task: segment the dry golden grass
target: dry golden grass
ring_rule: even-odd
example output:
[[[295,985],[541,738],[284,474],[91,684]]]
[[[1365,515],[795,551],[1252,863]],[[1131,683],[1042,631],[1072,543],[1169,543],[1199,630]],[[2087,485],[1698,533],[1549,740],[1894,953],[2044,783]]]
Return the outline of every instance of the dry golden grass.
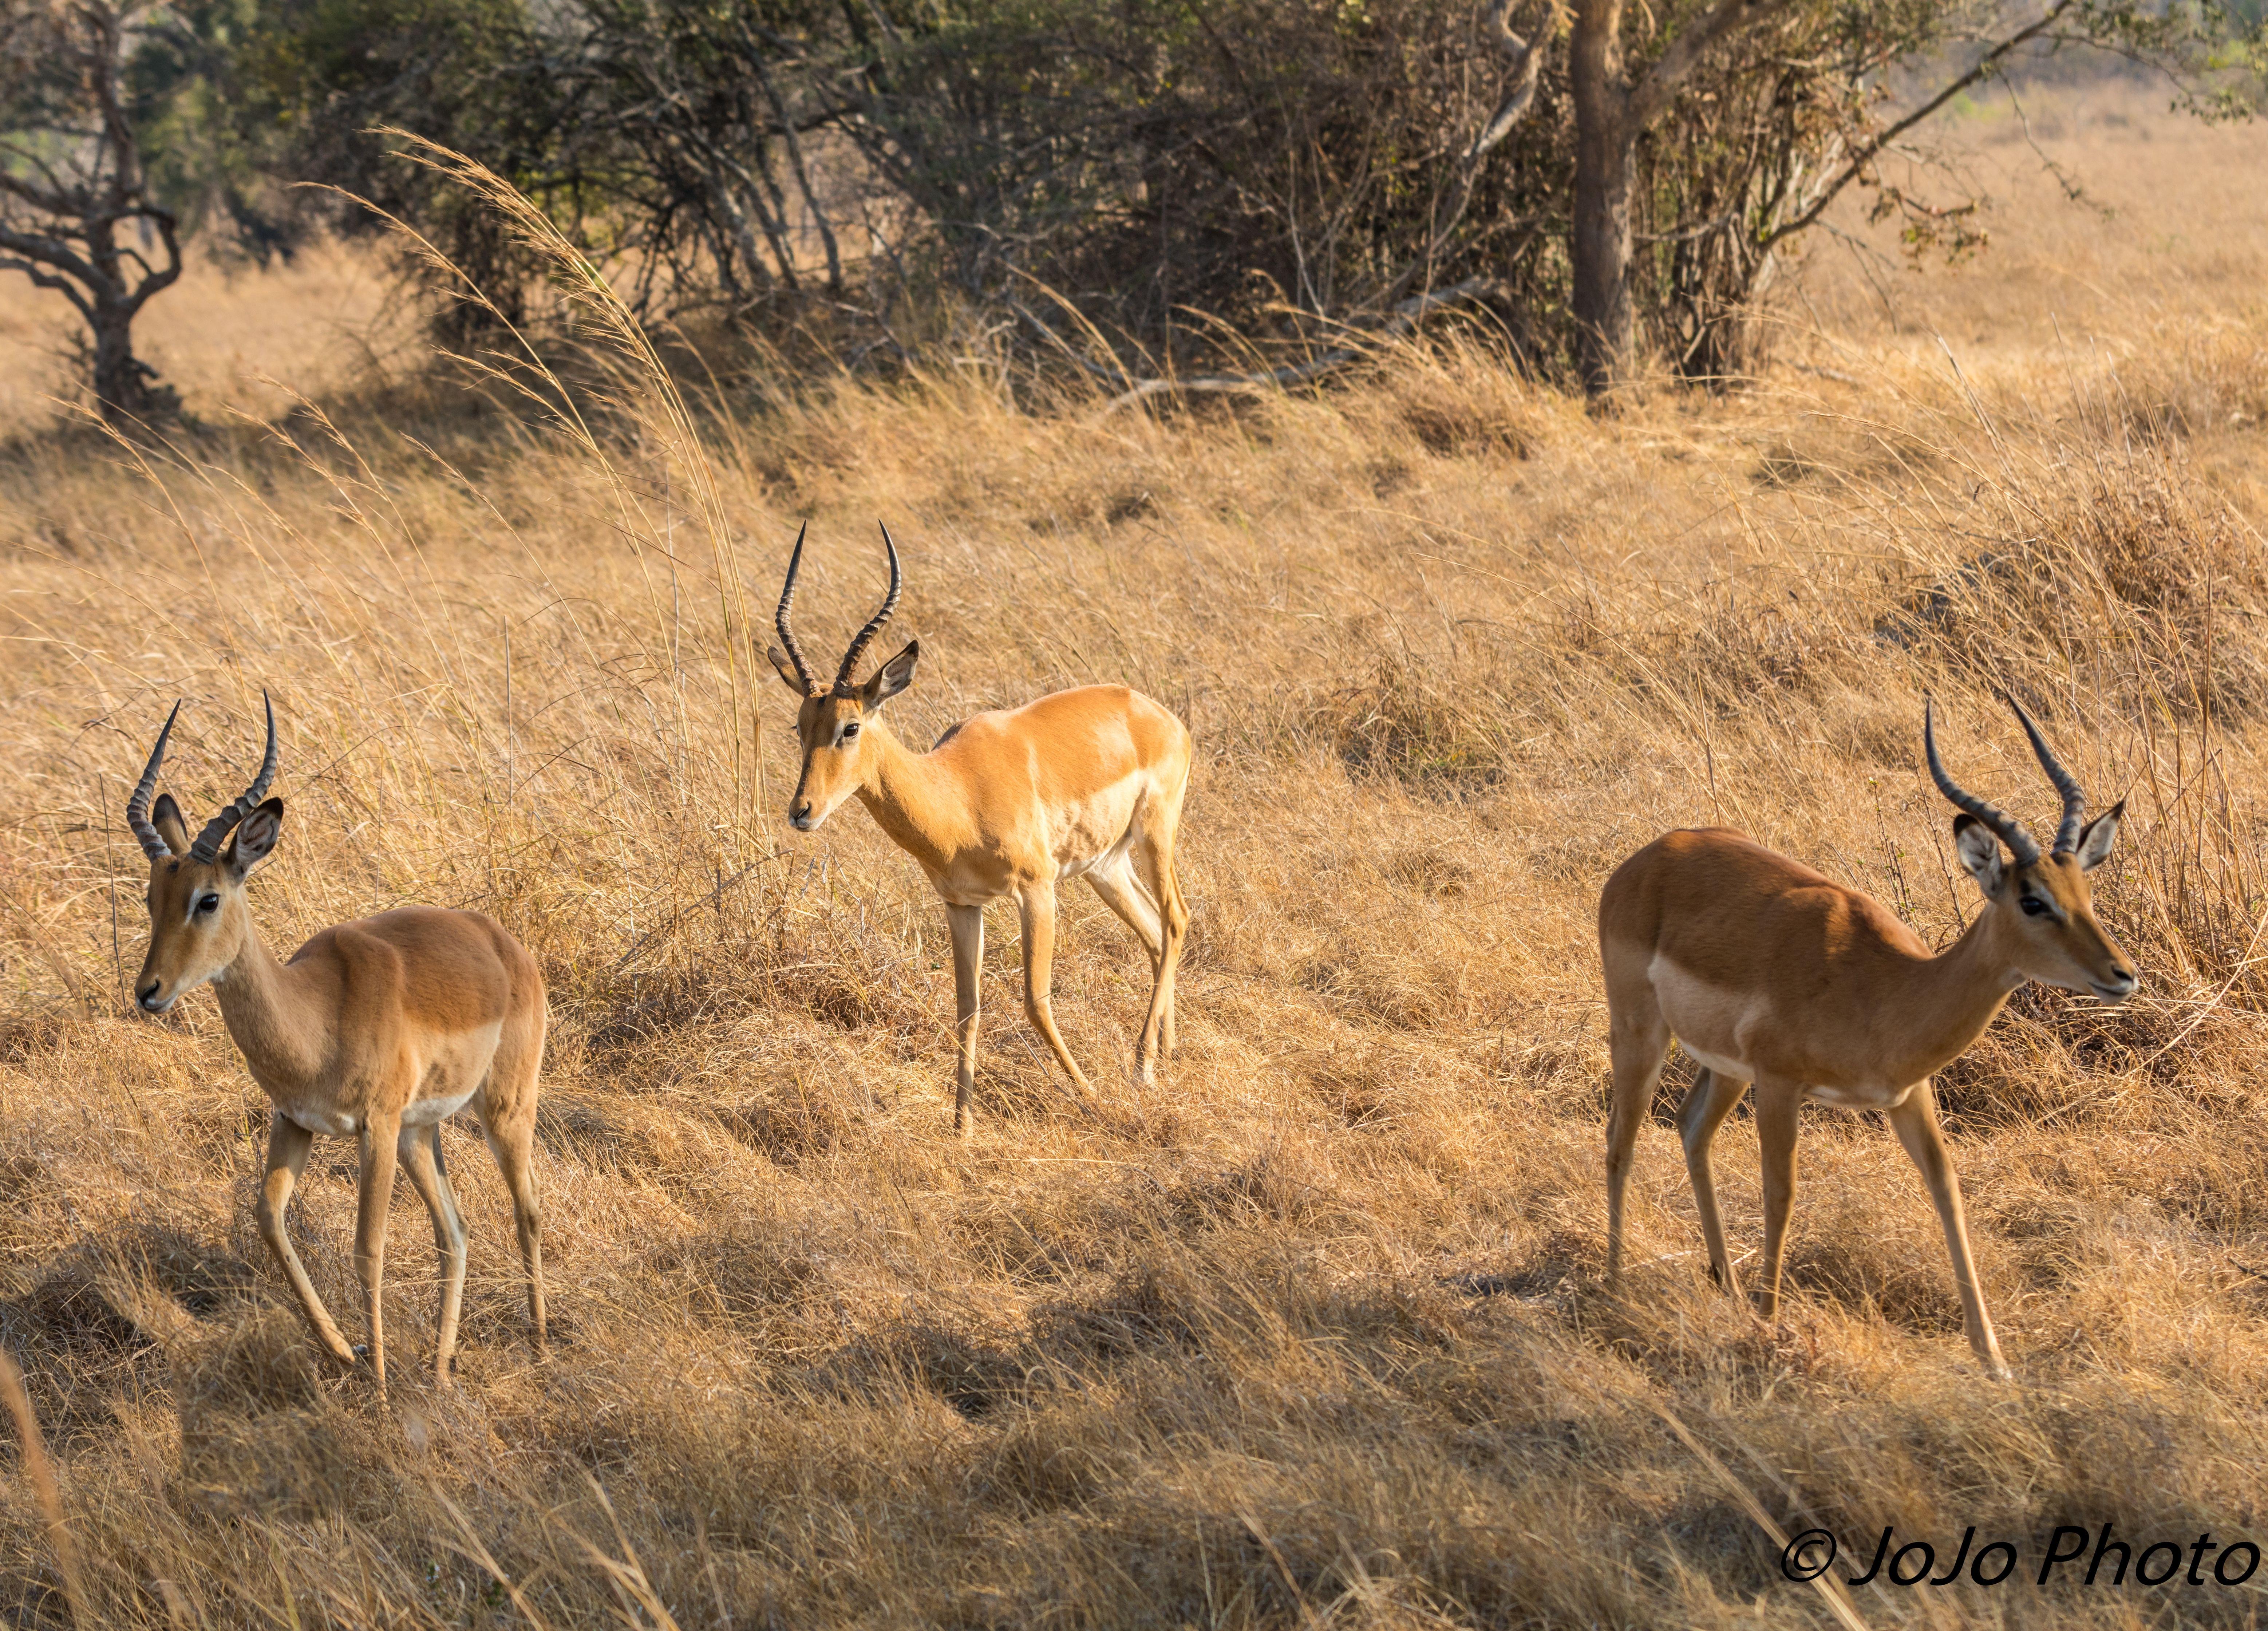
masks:
[[[2268,1540],[2268,1131],[2263,718],[2268,718],[2268,311],[2259,297],[2268,194],[2228,181],[2264,144],[2135,115],[2074,154],[2125,212],[2111,226],[2023,190],[2014,144],[1962,127],[2014,178],[2001,257],[1906,286],[1900,328],[1821,263],[1786,355],[1856,380],[1791,370],[1729,400],[1659,395],[1605,423],[1467,351],[1405,355],[1330,395],[1142,417],[1012,412],[975,366],[887,392],[841,385],[711,438],[725,536],[706,527],[696,461],[651,395],[624,403],[595,447],[474,411],[445,387],[259,425],[217,424],[145,460],[80,433],[28,432],[0,458],[7,845],[0,852],[0,1325],[53,1452],[65,1524],[52,1530],[12,1449],[0,1469],[0,1605],[19,1623],[86,1626],[1824,1624],[1729,1485],[1792,1531],[1824,1524],[1867,1555],[1875,1534],[2021,1539],[2029,1560],[2007,1585],[1857,1591],[1869,1624],[2257,1624],[2262,1589],[2029,1584],[2051,1526],[2113,1521],[2126,1537]],[[2102,803],[2130,788],[2132,820],[2098,898],[2146,975],[2146,996],[2117,1014],[2029,988],[1941,1083],[2014,1387],[1979,1378],[1921,1184],[1874,1118],[1808,1114],[1786,1318],[1771,1330],[1709,1289],[1672,1133],[1643,1139],[1628,1295],[1602,1286],[1603,1047],[1591,911],[1615,861],[1668,825],[1719,818],[1878,894],[1937,941],[1975,907],[1917,753],[1921,691],[1939,696],[1956,773],[2036,820],[2049,795],[1991,687],[2023,686]],[[278,697],[286,838],[254,895],[270,945],[405,899],[479,905],[526,940],[553,983],[541,1160],[556,1349],[532,1360],[501,1189],[470,1128],[446,1133],[474,1231],[460,1391],[429,1391],[432,1267],[413,1200],[394,1208],[393,1398],[321,1368],[248,1219],[267,1113],[206,997],[154,1023],[122,1012],[145,930],[121,801],[168,700],[189,695],[169,784],[204,811],[247,771],[260,687]],[[854,808],[811,838],[785,830],[790,700],[747,668],[796,518],[816,518],[802,626],[843,637],[879,592],[876,514],[903,541],[924,669],[893,713],[917,742],[970,710],[1088,679],[1125,679],[1181,710],[1201,747],[1180,853],[1197,920],[1182,982],[1182,1051],[1131,1119],[1102,1126],[1071,1111],[1019,1013],[1013,925],[995,915],[976,1139],[948,1137],[953,1000],[942,917],[915,868]],[[1082,894],[1058,947],[1058,1017],[1118,1104],[1148,970],[1117,921]],[[352,1146],[322,1142],[291,1222],[313,1274],[351,1324]],[[234,284],[235,325],[312,332],[335,301],[292,280]],[[2087,244],[2101,269],[2064,342],[2036,324],[2043,266]],[[1719,1144],[1729,1223],[1745,1249],[1760,1226],[1746,1119]]]

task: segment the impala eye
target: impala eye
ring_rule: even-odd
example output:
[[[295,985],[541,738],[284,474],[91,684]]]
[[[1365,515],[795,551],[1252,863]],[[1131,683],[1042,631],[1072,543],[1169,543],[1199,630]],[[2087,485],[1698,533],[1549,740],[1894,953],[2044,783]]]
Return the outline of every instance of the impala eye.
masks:
[[[2051,915],[2051,909],[2045,902],[2036,897],[2027,895],[2021,897],[2019,904],[2027,916],[2037,917]]]
[[[856,721],[844,726],[841,734],[841,740],[846,742],[857,737],[860,727]]]
[[[218,895],[208,892],[198,899],[195,908],[196,911],[201,914],[217,911],[220,902]]]

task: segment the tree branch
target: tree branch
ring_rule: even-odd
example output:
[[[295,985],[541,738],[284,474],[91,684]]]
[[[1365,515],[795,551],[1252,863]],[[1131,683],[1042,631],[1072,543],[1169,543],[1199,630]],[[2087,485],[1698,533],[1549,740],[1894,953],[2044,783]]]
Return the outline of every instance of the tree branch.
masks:
[[[151,269],[147,261],[136,251],[133,257],[143,265],[145,276],[134,290],[127,302],[130,314],[136,313],[148,299],[179,279],[183,265],[175,218],[169,211],[146,207],[142,216],[155,222],[166,254],[167,264],[162,270]]]
[[[1776,228],[1763,239],[1760,247],[1765,250],[1815,223],[1837,196],[1899,137],[1935,113],[1955,96],[1995,72],[2000,61],[2019,47],[2050,29],[2076,4],[2076,0],[2059,0],[2039,19],[1995,46],[1968,70],[1945,85],[1935,96],[1881,132],[1857,152],[1797,217]]]
[[[0,225],[0,249],[53,268],[83,283],[91,291],[99,292],[107,281],[96,269],[60,239],[37,233],[19,232]]]
[[[40,262],[20,258],[0,257],[0,271],[14,270],[25,273],[36,286],[63,292],[92,327],[93,317],[92,306],[77,286],[65,277],[43,269]]]
[[[1564,12],[1563,0],[1548,0],[1546,13],[1531,37],[1524,38],[1512,31],[1511,16],[1517,0],[1497,0],[1487,19],[1487,28],[1498,48],[1513,59],[1513,77],[1497,108],[1461,158],[1461,165],[1469,173],[1480,159],[1503,141],[1528,114],[1537,90],[1546,45],[1556,32]]]
[[[1629,95],[1628,114],[1632,128],[1642,130],[1651,126],[1683,83],[1696,70],[1712,48],[1746,30],[1771,19],[1789,9],[1789,0],[1718,0],[1704,18],[1679,33]]]
[[[34,207],[48,213],[77,214],[87,199],[84,189],[68,188],[45,158],[12,141],[0,140],[0,152],[20,163],[35,166],[45,179],[45,191],[40,190],[26,176],[0,170],[0,187]]]
[[[1385,288],[1384,299],[1398,299],[1420,275],[1428,272],[1466,213],[1477,184],[1483,159],[1509,136],[1533,107],[1548,45],[1565,15],[1565,0],[1546,0],[1546,12],[1531,34],[1524,38],[1512,30],[1511,20],[1516,0],[1495,0],[1484,25],[1498,48],[1513,59],[1512,78],[1498,106],[1461,156],[1446,216],[1430,235],[1425,248]]]

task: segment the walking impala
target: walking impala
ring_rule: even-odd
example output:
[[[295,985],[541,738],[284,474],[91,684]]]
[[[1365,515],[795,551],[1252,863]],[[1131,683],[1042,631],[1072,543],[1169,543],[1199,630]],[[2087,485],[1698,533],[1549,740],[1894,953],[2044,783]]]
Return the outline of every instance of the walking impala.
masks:
[[[822,686],[801,653],[790,620],[805,536],[799,532],[775,620],[781,644],[768,653],[781,679],[801,700],[798,719],[803,766],[787,814],[798,831],[812,831],[854,793],[887,834],[915,859],[945,903],[954,950],[959,1050],[954,1118],[956,1133],[970,1132],[984,904],[1012,897],[1020,912],[1027,1016],[1086,1098],[1094,1095],[1054,1024],[1049,999],[1057,884],[1081,875],[1139,938],[1152,963],[1153,990],[1135,1056],[1140,1083],[1152,1083],[1157,1054],[1174,1048],[1174,978],[1189,920],[1172,864],[1176,830],[1190,765],[1191,738],[1180,720],[1156,702],[1123,686],[1086,686],[1054,693],[1014,710],[983,712],[949,728],[926,755],[901,745],[880,717],[880,705],[911,684],[919,648],[914,640],[860,685],[854,676],[867,646],[894,615],[902,587],[898,552],[884,527],[891,582],[881,608],[851,641],[831,686]]]
[[[1713,1191],[1709,1148],[1718,1129],[1753,1081],[1764,1173],[1765,1231],[1759,1312],[1775,1317],[1794,1179],[1798,1110],[1806,1098],[1844,1108],[1882,1110],[1927,1183],[1946,1236],[1970,1346],[1990,1371],[2007,1375],[1973,1269],[1959,1189],[1941,1135],[1929,1077],[1963,1052],[2026,978],[2121,1003],[2137,985],[2132,965],[2095,916],[2087,875],[2112,852],[2124,801],[2082,827],[2084,797],[2023,709],[2008,697],[2064,806],[2050,855],[2013,818],[1955,785],[1940,764],[1926,703],[1925,755],[1936,786],[1962,813],[1953,823],[1956,852],[1985,897],[1984,910],[1950,948],[1933,957],[1911,931],[1874,899],[1721,828],[1674,831],[1639,850],[1612,875],[1601,896],[1600,935],[1609,1012],[1614,1096],[1608,1140],[1609,1275],[1619,1276],[1625,1191],[1634,1146],[1673,1037],[1702,1067],[1677,1115],[1713,1280],[1735,1292]]]
[[[278,765],[272,704],[261,768],[249,788],[189,840],[182,814],[169,793],[150,804],[180,703],[175,704],[126,808],[127,823],[151,860],[151,947],[135,988],[141,1008],[160,1015],[195,985],[213,984],[228,1031],[274,1108],[257,1219],[319,1343],[342,1362],[356,1356],[320,1299],[284,1230],[285,1210],[316,1133],[356,1136],[361,1147],[356,1268],[364,1290],[369,1357],[381,1392],[386,1380],[381,1293],[389,1199],[398,1159],[430,1212],[444,1273],[435,1359],[438,1384],[449,1385],[466,1270],[466,1231],[443,1162],[438,1125],[461,1108],[474,1111],[511,1194],[537,1350],[546,1342],[540,1220],[532,1166],[533,1134],[547,1011],[543,982],[533,958],[505,930],[482,914],[414,905],[322,930],[280,964],[260,941],[244,891],[247,875],[276,845],[284,813],[282,800],[264,797]]]

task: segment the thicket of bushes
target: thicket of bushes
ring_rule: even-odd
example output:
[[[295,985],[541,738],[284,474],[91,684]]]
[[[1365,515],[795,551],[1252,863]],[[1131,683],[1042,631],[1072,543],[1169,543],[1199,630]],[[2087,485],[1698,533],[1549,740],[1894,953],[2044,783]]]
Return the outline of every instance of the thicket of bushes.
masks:
[[[1882,173],[1907,119],[1937,97],[2073,44],[2105,45],[2188,73],[2192,88],[2244,94],[2260,29],[2228,0],[1671,0],[1624,11],[1618,0],[103,0],[128,22],[123,77],[154,195],[167,210],[223,224],[254,254],[289,253],[311,230],[373,231],[385,213],[415,227],[488,297],[444,318],[453,342],[496,318],[525,321],[543,275],[477,199],[401,154],[402,130],[470,156],[540,203],[622,277],[643,314],[720,315],[887,358],[966,320],[1035,354],[1116,378],[1292,362],[1446,289],[1487,306],[1535,368],[1607,384],[1647,348],[1690,378],[1736,375],[1754,363],[1750,311],[1785,242],[1846,185],[1871,188],[1919,254],[1977,241],[1966,200],[1912,197]]]

